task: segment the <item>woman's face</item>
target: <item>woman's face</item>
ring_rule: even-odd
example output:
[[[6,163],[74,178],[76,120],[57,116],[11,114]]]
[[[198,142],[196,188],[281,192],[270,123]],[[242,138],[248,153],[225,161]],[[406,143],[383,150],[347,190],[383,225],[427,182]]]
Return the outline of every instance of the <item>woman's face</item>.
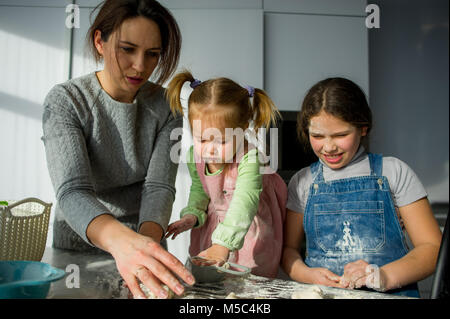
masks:
[[[326,165],[332,169],[339,169],[345,167],[352,159],[359,147],[361,138],[367,134],[367,127],[358,128],[353,125],[323,111],[310,119],[309,134],[310,143],[314,152]]]
[[[153,21],[144,17],[137,17],[125,20],[120,27],[110,35],[109,39],[105,42],[101,40],[101,32],[97,30],[95,34],[95,44],[98,51],[104,60],[104,70],[100,72],[99,77],[101,83],[106,92],[118,101],[127,102],[131,102],[136,94],[139,88],[147,81],[158,64],[161,51],[161,35],[158,25]]]

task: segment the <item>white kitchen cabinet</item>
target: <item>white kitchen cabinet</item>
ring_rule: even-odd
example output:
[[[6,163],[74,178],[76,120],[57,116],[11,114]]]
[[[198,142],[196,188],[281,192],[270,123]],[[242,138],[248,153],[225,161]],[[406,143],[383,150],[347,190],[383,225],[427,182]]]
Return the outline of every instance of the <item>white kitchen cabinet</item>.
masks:
[[[176,9],[261,9],[262,7],[263,0],[198,0],[158,0],[162,5],[171,10]],[[76,0],[75,2],[82,7],[95,7],[102,0]],[[45,0],[48,1],[59,1],[57,0]],[[22,1],[28,1],[26,0],[19,0]],[[32,1],[34,0],[27,0]]]
[[[369,92],[369,67],[368,44],[368,30],[365,25],[364,1],[346,1],[348,6],[326,5],[329,1],[281,1],[276,3],[272,1],[265,1],[264,30],[264,87],[279,108],[284,111],[298,111],[302,101],[308,89],[315,83],[328,77],[346,77],[360,85],[368,96]]]
[[[327,15],[338,15],[357,16],[364,15],[366,4],[366,0],[291,0],[264,0],[264,12],[291,13]]]
[[[2,10],[6,7],[25,7],[32,8],[36,7],[47,8],[65,8],[67,4],[69,4],[73,2],[70,0],[38,0],[40,1],[34,0],[0,0],[0,6]]]
[[[263,84],[263,11],[258,9],[231,9],[227,10],[207,9],[174,9],[171,10],[179,24],[182,33],[183,39],[179,69],[188,68],[200,79],[207,79],[213,77],[229,77],[243,85],[247,84],[261,88]]]

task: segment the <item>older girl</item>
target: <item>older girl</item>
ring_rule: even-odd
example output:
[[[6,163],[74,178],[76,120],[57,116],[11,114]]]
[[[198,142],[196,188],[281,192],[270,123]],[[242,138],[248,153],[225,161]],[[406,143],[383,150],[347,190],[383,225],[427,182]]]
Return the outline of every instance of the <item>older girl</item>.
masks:
[[[365,286],[377,290],[419,297],[416,282],[430,275],[434,270],[441,239],[441,233],[430,207],[424,187],[409,166],[398,159],[366,152],[362,142],[367,136],[372,126],[372,116],[364,94],[358,86],[349,80],[341,78],[331,78],[319,82],[310,89],[305,98],[298,116],[298,131],[301,140],[309,145],[320,160],[299,172],[290,180],[287,208],[284,251],[282,266],[292,279],[303,282],[346,288],[352,288]],[[298,251],[306,236],[306,256],[305,261]],[[411,250],[407,247],[404,230],[408,233],[414,246]]]

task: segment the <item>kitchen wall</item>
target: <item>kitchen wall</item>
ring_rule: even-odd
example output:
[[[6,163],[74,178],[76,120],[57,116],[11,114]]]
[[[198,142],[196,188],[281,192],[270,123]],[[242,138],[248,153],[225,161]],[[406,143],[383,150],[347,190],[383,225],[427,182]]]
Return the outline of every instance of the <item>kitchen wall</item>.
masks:
[[[0,116],[0,197],[4,200],[19,200],[28,197],[36,197],[48,202],[55,203],[53,190],[48,173],[43,144],[40,139],[42,135],[42,104],[46,95],[55,84],[66,81],[69,77],[70,45],[70,30],[65,27],[66,14],[65,9],[70,2],[61,0],[33,1],[2,1],[0,3]],[[51,245],[52,233],[50,230],[47,245]]]
[[[371,150],[400,158],[412,167],[425,186],[432,203],[449,202],[449,33],[449,0],[375,0],[369,2],[376,3],[380,8],[380,28],[369,30],[370,102],[374,116],[374,126],[371,138]]]
[[[380,28],[369,30],[370,102],[374,117],[374,126],[371,136],[370,147],[372,151],[400,158],[414,170],[426,188],[436,216],[442,229],[448,212],[449,192],[449,21],[449,0],[444,0],[378,0],[370,2],[380,6]],[[426,298],[430,297],[433,275],[419,282],[419,289],[422,297]]]

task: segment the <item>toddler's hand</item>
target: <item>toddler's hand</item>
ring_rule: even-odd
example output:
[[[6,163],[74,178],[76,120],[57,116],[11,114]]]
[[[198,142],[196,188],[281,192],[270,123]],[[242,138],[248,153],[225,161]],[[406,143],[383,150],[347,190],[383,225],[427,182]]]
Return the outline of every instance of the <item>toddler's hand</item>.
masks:
[[[197,222],[197,218],[196,216],[191,214],[188,214],[184,216],[179,220],[169,225],[165,237],[166,238],[170,237],[172,234],[172,240],[176,238],[177,235],[194,227]]]
[[[322,285],[332,287],[337,287],[341,288],[342,287],[339,283],[340,277],[335,274],[329,270],[325,268],[311,268],[309,274],[309,283],[314,284]]]
[[[363,286],[382,292],[386,290],[385,285],[386,281],[386,277],[384,271],[376,266],[370,265],[364,260],[357,260],[359,261],[352,262],[345,265],[344,269],[344,273],[340,279],[340,283],[343,288],[350,288],[348,289],[360,288]]]
[[[211,261],[215,261],[215,262],[219,267],[223,264],[228,260],[229,256],[229,249],[223,246],[217,244],[213,244],[211,247],[201,252],[200,252],[198,256],[203,257]]]

